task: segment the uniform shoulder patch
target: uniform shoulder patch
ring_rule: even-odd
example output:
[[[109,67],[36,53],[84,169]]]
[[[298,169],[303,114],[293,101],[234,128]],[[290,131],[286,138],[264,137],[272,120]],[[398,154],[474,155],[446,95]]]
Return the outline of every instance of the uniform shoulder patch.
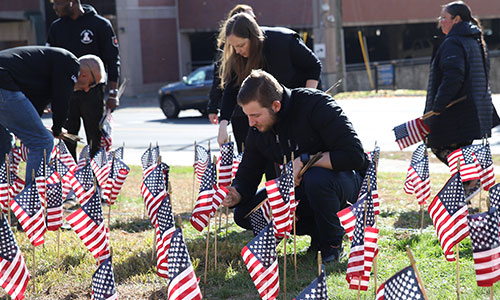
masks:
[[[118,40],[116,36],[117,35],[111,37],[113,46],[118,47]]]

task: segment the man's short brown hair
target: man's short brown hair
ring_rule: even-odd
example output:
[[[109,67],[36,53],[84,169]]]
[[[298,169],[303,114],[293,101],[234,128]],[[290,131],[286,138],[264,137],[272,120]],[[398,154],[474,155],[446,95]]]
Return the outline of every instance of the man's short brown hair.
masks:
[[[238,104],[243,105],[247,104],[252,101],[258,101],[262,107],[270,108],[274,101],[281,101],[283,93],[283,88],[272,75],[260,69],[256,70],[253,70],[247,78],[243,81],[237,97]]]

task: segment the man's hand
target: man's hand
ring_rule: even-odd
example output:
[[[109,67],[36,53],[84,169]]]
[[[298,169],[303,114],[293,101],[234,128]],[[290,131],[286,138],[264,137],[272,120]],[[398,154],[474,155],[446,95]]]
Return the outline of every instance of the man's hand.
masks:
[[[119,101],[118,96],[110,95],[107,100],[107,104],[106,105],[107,109],[109,109],[112,113],[118,106],[119,108]]]
[[[301,171],[304,166],[303,162],[301,161],[300,157],[298,157],[294,160],[293,165],[294,184],[295,187],[300,185],[302,178],[302,176],[299,176],[299,172]]]
[[[218,118],[217,114],[213,113],[210,113],[208,116],[209,121],[213,124],[216,125],[218,124]]]
[[[228,142],[229,140],[227,130],[228,121],[227,120],[223,120],[220,122],[218,134],[218,138],[217,140],[220,147],[223,144]]]
[[[223,200],[222,204],[227,207],[232,207],[240,203],[242,197],[241,196],[241,195],[234,187],[230,186],[228,188],[227,186],[228,192],[226,196]]]

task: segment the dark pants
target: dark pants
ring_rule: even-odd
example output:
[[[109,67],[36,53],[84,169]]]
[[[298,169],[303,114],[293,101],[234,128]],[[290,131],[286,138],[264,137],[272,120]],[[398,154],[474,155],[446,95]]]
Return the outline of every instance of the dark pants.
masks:
[[[249,124],[248,117],[245,115],[239,116],[241,115],[235,115],[231,117],[231,122],[236,145],[237,145],[238,153],[240,153],[244,151],[244,145],[248,132],[249,128]]]
[[[436,156],[440,161],[447,165],[448,165],[448,162],[447,157],[453,152],[458,149],[472,144],[473,141],[467,141],[465,142],[457,143],[442,147],[431,148],[431,150]]]
[[[70,105],[69,115],[65,125],[68,133],[77,135],[79,132],[81,124],[80,117],[83,121],[85,132],[87,138],[87,142],[91,147],[91,157],[93,157],[100,148],[101,132],[99,127],[99,123],[103,115],[104,105],[104,96],[105,84],[99,84],[87,92],[81,91],[77,91],[73,93]],[[68,149],[75,160],[77,160],[76,153],[76,143],[68,143]]]
[[[301,199],[296,211],[297,222],[296,223],[296,231],[298,235],[309,235],[317,242],[323,250],[331,245],[337,245],[341,244],[344,232],[336,213],[347,206],[347,202],[353,203],[356,202],[362,180],[361,176],[352,171],[336,172],[323,168],[317,167],[312,167],[304,175],[301,185],[295,188],[296,199]],[[249,220],[244,218],[249,212],[267,196],[265,191],[259,191],[253,199],[236,207],[234,211],[234,217],[236,224],[247,229],[252,229]]]

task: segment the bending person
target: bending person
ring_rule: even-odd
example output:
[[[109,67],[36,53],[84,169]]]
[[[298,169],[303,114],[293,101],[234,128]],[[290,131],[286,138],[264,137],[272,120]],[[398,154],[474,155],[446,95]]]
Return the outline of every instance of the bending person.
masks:
[[[302,88],[288,89],[279,84],[273,76],[263,70],[254,70],[243,83],[238,96],[238,102],[249,119],[250,128],[246,142],[245,151],[234,181],[226,197],[223,201],[223,205],[234,208],[235,223],[250,230],[248,221],[244,217],[262,200],[254,196],[268,162],[281,163],[285,155],[289,161],[293,152],[296,158],[294,162],[295,197],[300,200],[296,212],[297,220],[297,234],[309,234],[312,239],[311,248],[318,247],[322,252],[325,262],[338,260],[342,252],[342,240],[344,232],[336,213],[349,202],[354,203],[357,198],[362,179],[368,165],[368,160],[361,143],[349,120],[333,98],[319,90]],[[299,178],[299,172],[309,160],[309,156],[321,152],[323,156]]]
[[[253,69],[263,69],[271,74],[282,84],[290,88],[303,87],[316,88],[321,72],[321,63],[314,53],[304,44],[296,32],[286,28],[278,27],[260,27],[251,15],[244,13],[238,13],[226,21],[223,28],[225,45],[219,67],[219,74],[223,91],[219,124],[218,141],[219,145],[228,141],[227,127],[232,116],[241,114],[241,109],[237,104],[236,98],[241,84]],[[248,129],[247,122],[233,123],[233,132],[242,134],[235,134],[235,140],[239,147],[245,140]]]
[[[14,48],[0,51],[0,126],[15,134],[29,150],[28,159],[26,167],[26,183],[29,184],[32,180],[32,172],[38,168],[45,152],[49,156],[53,147],[53,137],[59,137],[62,131],[62,127],[68,115],[69,103],[75,86],[86,90],[96,82],[93,77],[100,78],[100,72],[98,68],[94,70],[84,68],[80,72],[80,64],[76,57],[68,51],[60,48],[55,48],[35,46]],[[40,119],[44,109],[51,102],[52,114],[52,135]],[[10,136],[2,134],[0,142],[2,146],[2,157],[11,150],[4,145],[10,145]],[[101,60],[95,56],[82,58],[82,65],[87,62],[91,66]]]

